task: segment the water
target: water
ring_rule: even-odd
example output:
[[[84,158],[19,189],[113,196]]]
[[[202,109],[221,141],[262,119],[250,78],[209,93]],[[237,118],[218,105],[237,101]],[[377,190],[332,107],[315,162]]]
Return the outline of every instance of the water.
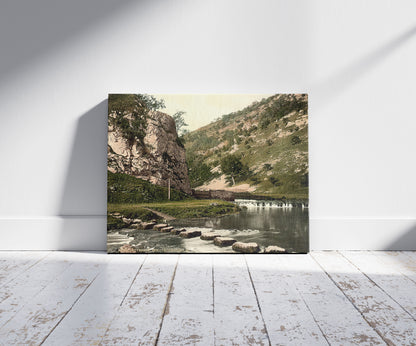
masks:
[[[276,245],[284,248],[291,252],[304,253],[308,251],[309,244],[308,239],[309,225],[308,207],[285,207],[263,206],[262,201],[254,201],[261,206],[248,205],[247,201],[237,203],[247,205],[240,213],[221,217],[196,219],[175,220],[168,223],[176,228],[197,229],[204,233],[214,230],[223,236],[228,236],[242,242],[256,242],[263,248],[270,245]],[[212,241],[204,241],[199,238],[184,239],[178,236],[147,230],[122,230],[119,232],[135,239],[131,243],[144,251],[155,252],[174,252],[179,253],[183,252],[200,253],[233,253],[232,247],[216,247]]]

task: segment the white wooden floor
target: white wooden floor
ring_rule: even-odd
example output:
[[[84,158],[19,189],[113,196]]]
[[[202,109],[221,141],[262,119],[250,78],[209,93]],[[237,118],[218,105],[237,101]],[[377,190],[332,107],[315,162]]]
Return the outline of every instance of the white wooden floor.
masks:
[[[323,345],[374,344],[416,345],[416,252],[314,252],[308,255],[111,255],[100,253],[60,252],[0,252],[0,345],[28,344],[61,345],[133,344],[148,345]]]

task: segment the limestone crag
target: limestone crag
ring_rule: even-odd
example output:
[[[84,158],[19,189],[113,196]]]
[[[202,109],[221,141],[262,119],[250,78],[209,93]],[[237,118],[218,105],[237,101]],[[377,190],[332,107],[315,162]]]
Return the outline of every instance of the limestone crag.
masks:
[[[169,178],[172,187],[189,194],[191,193],[191,189],[187,169],[185,150],[179,143],[174,120],[169,115],[159,112],[150,112],[147,122],[146,134],[143,143],[137,141],[131,144],[123,137],[118,129],[110,125],[108,129],[108,168],[111,173],[124,173],[149,181],[154,184],[167,187]],[[110,113],[109,117],[113,117]]]

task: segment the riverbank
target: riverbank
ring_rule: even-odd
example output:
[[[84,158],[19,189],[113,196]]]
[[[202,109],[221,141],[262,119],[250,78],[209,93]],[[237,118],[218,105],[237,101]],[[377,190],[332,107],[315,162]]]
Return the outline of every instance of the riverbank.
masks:
[[[237,213],[240,209],[236,204],[220,200],[185,200],[183,201],[173,201],[152,203],[130,204],[124,204],[108,203],[107,207],[108,217],[108,225],[107,229],[122,229],[124,224],[121,218],[115,218],[114,215],[117,214],[123,217],[131,219],[139,219],[143,221],[166,219],[160,215],[165,215],[176,219],[193,218],[214,217]]]

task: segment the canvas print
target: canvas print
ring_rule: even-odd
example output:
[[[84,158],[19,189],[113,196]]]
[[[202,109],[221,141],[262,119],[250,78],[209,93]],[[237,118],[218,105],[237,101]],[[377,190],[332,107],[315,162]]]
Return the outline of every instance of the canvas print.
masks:
[[[110,94],[108,98],[108,135],[107,244],[109,253],[302,253],[308,252],[309,213],[308,184],[308,94],[187,95],[181,94]]]

